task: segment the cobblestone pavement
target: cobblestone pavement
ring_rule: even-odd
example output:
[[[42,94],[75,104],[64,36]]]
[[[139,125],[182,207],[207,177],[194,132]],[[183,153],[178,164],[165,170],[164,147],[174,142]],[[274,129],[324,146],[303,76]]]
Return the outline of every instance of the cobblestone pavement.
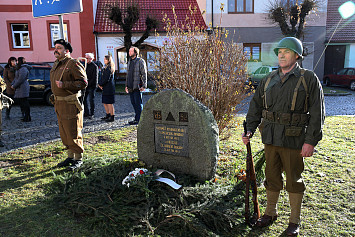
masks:
[[[15,149],[53,140],[60,138],[56,114],[52,106],[48,106],[42,103],[36,102],[31,102],[31,113],[32,121],[25,123],[20,121],[20,109],[17,105],[12,108],[10,121],[5,119],[5,109],[3,112],[2,137],[5,147],[0,148],[0,153],[6,152]],[[116,103],[114,104],[116,117],[114,122],[111,123],[103,122],[100,118],[104,116],[105,114],[103,106],[101,102],[101,93],[96,93],[95,102],[96,100],[96,107],[95,116],[92,120],[88,119],[84,119],[84,128],[83,132],[87,133],[118,128],[127,126],[128,121],[132,120],[134,115],[134,111],[128,95],[116,95]],[[355,92],[349,90],[350,95],[344,96],[325,96],[326,116],[347,115],[355,116]],[[152,95],[143,95],[143,101],[147,102]],[[249,106],[244,106],[244,108],[240,115],[244,116]]]
[[[6,152],[15,149],[53,140],[60,138],[57,119],[54,108],[41,102],[31,101],[31,122],[22,122],[20,109],[18,105],[16,105],[11,109],[10,120],[5,120],[5,110],[2,111],[3,124],[2,125],[2,140],[5,144],[5,147],[0,147],[0,153]],[[129,95],[116,95],[115,97],[116,103],[114,104],[115,112],[115,121],[110,123],[102,121],[100,118],[106,114],[103,106],[101,102],[101,93],[96,93],[95,100],[95,117],[92,119],[84,119],[84,127],[83,132],[86,133],[119,128],[127,125],[129,121],[134,119],[134,111],[130,101]],[[145,103],[152,95],[143,94],[143,102]]]

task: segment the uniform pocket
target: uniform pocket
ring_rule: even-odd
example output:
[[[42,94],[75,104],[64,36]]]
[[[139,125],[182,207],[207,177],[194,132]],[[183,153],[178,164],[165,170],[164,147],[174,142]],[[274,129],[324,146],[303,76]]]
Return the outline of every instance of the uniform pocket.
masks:
[[[286,127],[285,130],[285,136],[293,137],[300,136],[302,135],[302,131],[305,129],[302,127],[290,126],[292,127]]]

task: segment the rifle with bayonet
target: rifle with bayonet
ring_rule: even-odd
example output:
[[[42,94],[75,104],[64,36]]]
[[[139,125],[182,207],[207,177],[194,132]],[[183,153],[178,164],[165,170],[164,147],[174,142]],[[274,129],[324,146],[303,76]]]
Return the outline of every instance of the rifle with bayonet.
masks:
[[[246,146],[247,150],[246,167],[246,184],[245,205],[245,215],[244,213],[246,223],[251,225],[255,225],[256,221],[260,218],[260,213],[258,201],[257,196],[257,188],[256,177],[253,158],[251,150],[251,149],[250,141]],[[252,217],[253,218],[250,218],[249,209],[249,189],[251,185],[252,191],[252,199],[254,207],[254,211]],[[244,136],[248,135],[247,134],[246,121],[243,122],[244,130]]]

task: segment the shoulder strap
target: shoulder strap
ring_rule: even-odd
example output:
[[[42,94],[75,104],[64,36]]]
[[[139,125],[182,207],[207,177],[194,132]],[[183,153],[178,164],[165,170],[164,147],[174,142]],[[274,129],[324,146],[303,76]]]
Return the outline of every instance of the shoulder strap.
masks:
[[[59,81],[61,81],[65,70],[71,60],[70,58],[66,63],[62,71],[61,75],[59,79]]]
[[[264,89],[264,94],[263,98],[264,96],[263,104],[264,102],[264,107],[267,111],[268,108],[267,107],[266,95],[266,91],[268,87],[268,86],[270,83],[272,78],[275,74],[277,71],[276,69],[275,71],[271,72],[265,84]]]
[[[66,63],[63,70],[62,71],[61,75],[59,79],[59,81],[61,81],[65,70],[67,67],[69,63],[72,59],[69,59]],[[72,91],[67,90],[65,90],[71,94],[75,94],[71,92]]]
[[[298,81],[294,90],[293,98],[291,104],[291,112],[293,112],[294,111],[299,88],[301,83],[302,83],[306,92],[306,95],[304,108],[304,112],[307,112],[308,110],[308,97],[309,99],[308,88],[304,77],[305,71],[305,69],[301,69],[301,75]]]

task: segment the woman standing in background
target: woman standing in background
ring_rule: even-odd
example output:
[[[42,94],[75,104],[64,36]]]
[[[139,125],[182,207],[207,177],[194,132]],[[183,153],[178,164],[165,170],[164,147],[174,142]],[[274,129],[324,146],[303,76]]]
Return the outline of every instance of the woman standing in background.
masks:
[[[11,88],[16,90],[15,91],[14,98],[19,102],[23,116],[24,114],[22,121],[25,122],[29,122],[31,121],[30,110],[30,105],[28,101],[29,94],[30,88],[28,80],[29,72],[31,68],[27,63],[26,65],[26,61],[24,57],[19,57],[18,60],[17,70],[15,74],[15,79],[13,80]]]
[[[104,59],[104,63],[105,65],[102,71],[102,76],[100,81],[99,82],[99,88],[102,89],[102,102],[104,106],[106,112],[106,116],[100,119],[104,120],[108,122],[112,122],[114,121],[115,113],[113,105],[115,102],[115,87],[114,78],[115,66],[111,56],[110,55],[106,55]]]
[[[5,67],[4,72],[3,78],[6,84],[6,95],[12,99],[14,99],[15,90],[11,88],[11,85],[15,77],[16,66],[17,64],[17,59],[14,57],[10,57],[8,60],[8,62]],[[10,119],[10,112],[12,105],[10,104],[9,108],[6,109],[6,119]]]

